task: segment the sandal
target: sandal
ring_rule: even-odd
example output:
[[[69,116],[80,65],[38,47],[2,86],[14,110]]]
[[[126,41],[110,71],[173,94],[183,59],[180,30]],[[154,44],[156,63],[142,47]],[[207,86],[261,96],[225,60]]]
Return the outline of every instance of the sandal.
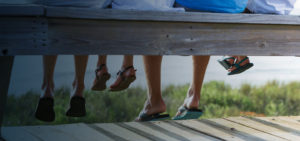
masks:
[[[183,120],[194,119],[198,119],[203,113],[203,111],[199,109],[189,109],[185,106],[181,106],[178,110],[180,113],[181,114],[174,116],[176,117],[171,118],[174,120]]]
[[[121,81],[117,87],[111,88],[110,87],[110,91],[120,91],[128,88],[130,84],[134,81],[135,81],[136,77],[137,76],[133,75],[126,77],[123,75],[126,71],[130,69],[134,69],[134,67],[132,66],[130,66],[126,68],[122,70],[121,70],[116,74],[121,77]],[[136,71],[135,69],[134,71]]]
[[[101,91],[105,89],[106,89],[106,82],[110,79],[111,75],[109,73],[105,73],[100,76],[97,75],[98,72],[102,70],[102,68],[106,66],[105,64],[101,64],[95,71],[96,76],[96,80],[94,84],[91,89],[95,91]]]
[[[54,103],[54,99],[49,97],[50,98],[40,98],[35,113],[35,117],[39,120],[47,122],[51,122],[55,120]]]
[[[71,98],[70,103],[70,107],[66,113],[66,116],[73,117],[82,117],[86,115],[85,103],[85,99],[83,97],[77,96],[75,96]]]
[[[225,58],[222,60],[218,60],[219,63],[227,70],[231,68],[233,64],[228,61],[226,61],[232,59],[234,63],[234,61],[237,59],[234,57],[227,57],[229,58]]]
[[[170,118],[169,114],[162,114],[158,113],[149,115],[143,112],[141,112],[138,117],[135,121],[139,122],[152,121],[158,121],[165,120]]]
[[[237,67],[236,68],[236,69],[228,73],[228,75],[232,75],[241,73],[247,70],[253,66],[255,65],[252,63],[248,63],[242,66],[240,64],[250,58],[246,57],[244,59],[239,62],[232,65],[233,66]]]

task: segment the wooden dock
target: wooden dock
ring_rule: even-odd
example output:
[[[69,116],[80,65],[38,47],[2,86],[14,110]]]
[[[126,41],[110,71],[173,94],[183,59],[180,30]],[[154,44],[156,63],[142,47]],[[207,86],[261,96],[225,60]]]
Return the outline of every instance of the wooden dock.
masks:
[[[257,141],[262,140],[270,140],[274,141],[281,140],[300,140],[300,116],[290,116],[288,117],[258,117],[254,118],[246,117],[235,117],[215,119],[189,120],[176,121],[172,120],[167,121],[145,122],[110,123],[83,124],[85,123],[49,126],[51,125],[43,126],[3,127],[3,137],[8,141],[72,141],[141,141],[183,141],[222,140],[253,140]]]

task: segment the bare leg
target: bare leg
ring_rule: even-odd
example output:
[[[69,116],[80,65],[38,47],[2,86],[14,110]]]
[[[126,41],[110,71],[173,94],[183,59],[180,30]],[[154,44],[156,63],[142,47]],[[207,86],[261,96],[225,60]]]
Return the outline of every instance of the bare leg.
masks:
[[[107,56],[106,55],[100,56],[99,54],[98,58],[97,67],[98,68],[102,65],[107,63]],[[97,72],[97,76],[101,76],[103,74],[108,72],[108,69],[106,65],[104,66],[100,69],[102,70]]]
[[[124,57],[122,65],[121,70],[125,70],[127,68],[131,66],[133,66],[133,56],[131,55],[124,55]],[[131,68],[127,70],[123,73],[123,77],[126,77],[135,76],[135,72],[134,68]],[[117,87],[118,87],[122,80],[122,77],[119,75],[116,80],[110,87],[112,89],[116,88]]]
[[[84,85],[84,81],[86,69],[87,64],[88,60],[88,56],[86,55],[76,55],[75,57],[74,55],[75,63],[75,79],[73,83],[73,87],[75,90],[73,96],[78,96],[83,97]]]
[[[43,56],[43,68],[44,74],[43,79],[42,90],[44,90],[44,92],[41,97],[44,98],[49,97],[53,97],[54,83],[53,79],[54,75],[54,71],[56,63],[57,57],[58,56]]]
[[[193,79],[189,89],[185,100],[183,104],[183,106],[184,106],[189,109],[198,109],[199,101],[200,101],[201,91],[202,85],[206,70],[209,60],[210,56],[193,56]],[[179,111],[177,114],[181,114]]]
[[[158,113],[162,113],[166,111],[166,106],[162,98],[161,91],[161,68],[162,56],[144,56],[144,64],[147,81],[148,89],[148,97],[146,102],[145,103],[144,108],[142,112],[147,113],[145,114],[150,115]]]

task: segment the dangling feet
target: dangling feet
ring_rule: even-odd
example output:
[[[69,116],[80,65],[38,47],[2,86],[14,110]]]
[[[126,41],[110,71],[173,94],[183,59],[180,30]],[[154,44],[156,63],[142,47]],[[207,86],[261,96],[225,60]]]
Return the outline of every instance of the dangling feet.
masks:
[[[139,122],[148,121],[154,121],[167,119],[169,118],[169,114],[160,114],[163,113],[166,111],[166,106],[163,100],[156,100],[151,104],[149,100],[147,98],[147,101],[145,102],[143,110],[141,111],[139,115],[139,116],[134,120]]]
[[[54,104],[53,93],[53,87],[48,86],[48,88],[44,83],[42,89],[43,87],[44,91],[42,96],[39,100],[39,102],[36,109],[35,113],[35,117],[39,120],[47,122],[51,122],[55,120]]]
[[[249,58],[246,56],[231,56],[233,57],[229,57],[222,60],[218,60],[219,63],[229,72],[228,75],[232,75],[241,73],[247,70],[253,66],[253,63],[250,63]]]
[[[67,116],[72,117],[82,117],[86,115],[85,102],[85,100],[83,96],[84,88],[84,84],[79,84],[77,80],[76,79],[73,83],[73,88],[74,90],[73,95],[70,101],[70,106],[66,113]]]
[[[124,68],[117,73],[118,76],[116,81],[110,86],[110,91],[120,91],[128,88],[130,84],[134,81],[135,81],[136,77],[135,73],[136,71],[133,66],[129,66],[129,67]]]
[[[200,99],[200,94],[198,95],[194,94],[194,93],[193,89],[190,88],[187,94],[187,96],[184,101],[183,105],[178,108],[178,112],[177,113],[173,119],[174,120],[182,120],[193,119],[197,119],[203,114],[202,110],[198,109],[198,107]]]
[[[95,71],[96,77],[94,81],[93,85],[91,89],[95,91],[101,91],[106,89],[106,82],[110,79],[111,75],[108,72],[107,68],[105,64],[101,64]]]

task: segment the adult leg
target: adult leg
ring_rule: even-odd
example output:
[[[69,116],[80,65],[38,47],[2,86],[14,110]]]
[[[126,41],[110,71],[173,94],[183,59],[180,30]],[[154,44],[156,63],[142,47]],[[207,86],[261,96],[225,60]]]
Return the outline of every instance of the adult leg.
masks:
[[[40,120],[43,121],[50,122],[55,120],[55,113],[53,108],[54,106],[53,94],[54,92],[54,83],[53,79],[55,66],[57,58],[57,56],[43,56],[43,80],[42,88],[43,92],[40,99],[35,113],[35,117]]]
[[[97,68],[95,72],[97,74],[95,74],[96,76],[94,80],[93,85],[91,89],[95,91],[101,91],[105,89],[106,89],[106,81],[110,79],[110,74],[108,73],[108,69],[106,65],[107,56],[105,55],[101,56],[100,54],[98,57]]]
[[[110,87],[111,91],[112,90],[118,91],[123,90],[129,87],[129,86],[136,78],[135,74],[135,70],[133,66],[133,56],[131,55],[124,55],[124,57],[122,65],[121,70],[118,74],[118,76],[116,80]]]
[[[1,65],[0,74],[0,109],[0,141],[4,141],[4,139],[2,137],[2,130],[1,130],[4,114],[7,97],[8,90],[9,86],[11,73],[13,64],[14,58],[13,56],[1,56],[0,59],[0,67]]]
[[[83,92],[85,87],[84,82],[85,75],[87,63],[88,63],[88,56],[86,55],[76,55],[74,56],[75,64],[75,78],[73,84],[73,86],[74,92],[72,96],[75,97],[73,96],[83,97]]]
[[[143,110],[140,112],[148,115],[156,114],[158,113],[162,113],[166,111],[166,106],[162,98],[161,91],[161,68],[162,56],[144,56],[144,64],[146,77],[147,81],[148,91],[148,97],[146,101]],[[139,118],[137,118],[137,120],[142,120]]]
[[[51,98],[53,97],[54,85],[54,79],[53,81],[55,67],[57,59],[57,56],[43,56],[43,81],[42,88],[43,92],[41,96],[41,98],[45,98],[49,97]]]
[[[203,82],[206,70],[209,60],[210,56],[193,56],[193,79],[189,89],[187,93],[186,97],[182,106],[188,109],[198,109],[199,102],[200,100],[202,84]],[[179,110],[177,114],[177,116],[183,113]]]
[[[86,55],[83,56],[79,55],[78,56],[74,56],[75,64],[75,78],[73,84],[74,94],[73,92],[72,97],[70,103],[70,107],[67,112],[66,115],[72,117],[81,117],[86,115],[85,104],[85,100],[83,97],[84,87],[84,81],[87,63],[88,61],[88,56]]]

